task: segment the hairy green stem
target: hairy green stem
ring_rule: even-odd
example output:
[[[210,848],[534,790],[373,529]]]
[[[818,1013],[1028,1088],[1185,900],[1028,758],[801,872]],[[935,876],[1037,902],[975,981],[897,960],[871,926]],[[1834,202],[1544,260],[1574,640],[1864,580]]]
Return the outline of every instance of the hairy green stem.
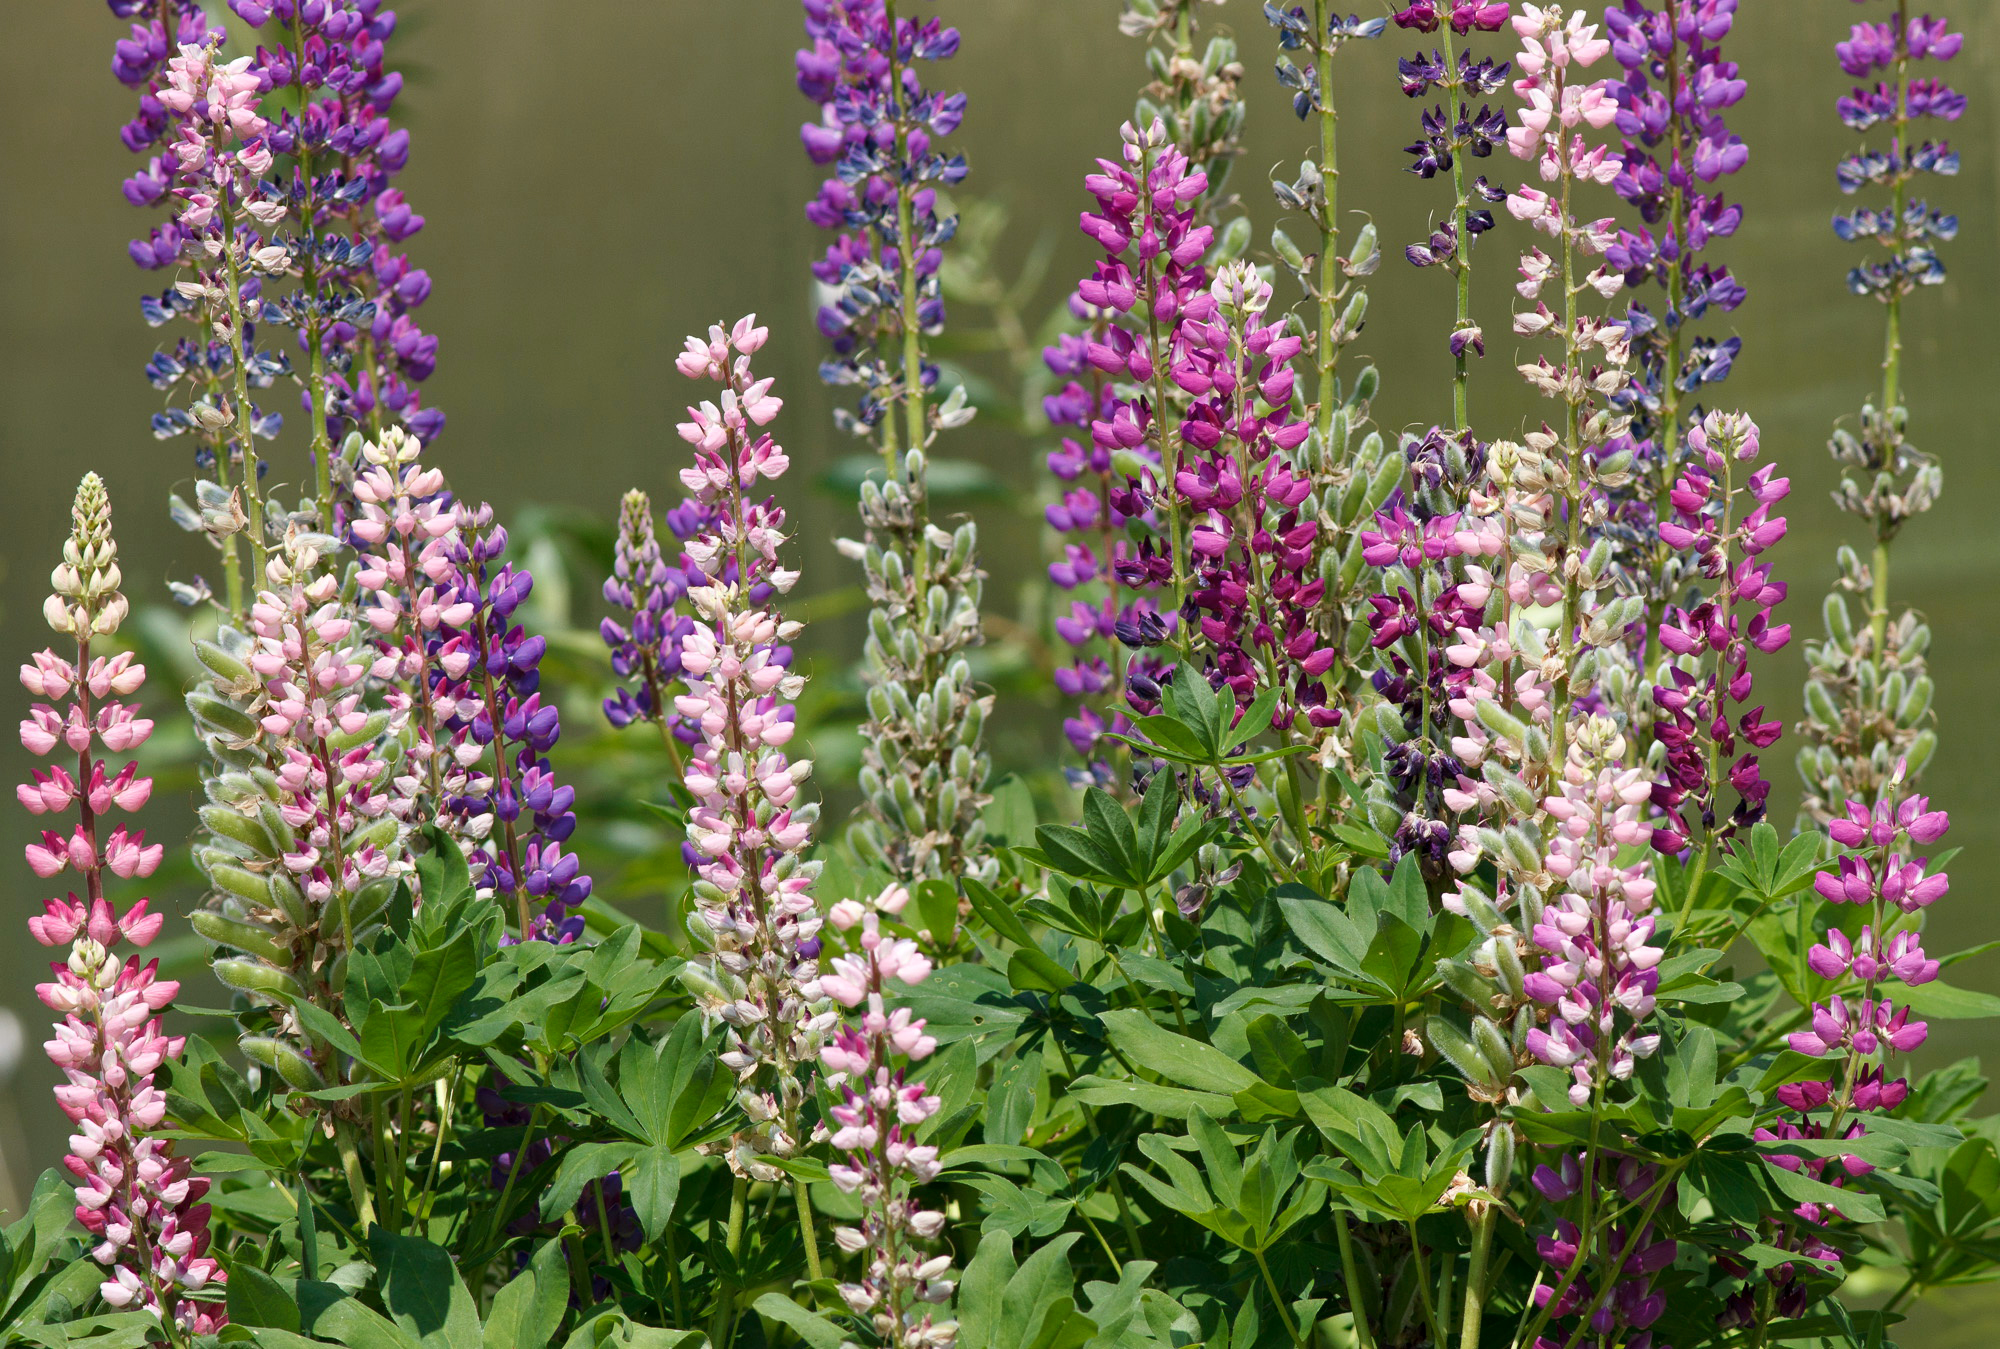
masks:
[[[1460,1331],[1460,1349],[1480,1349],[1481,1328],[1484,1314],[1488,1260],[1498,1213],[1497,1203],[1487,1202],[1473,1224],[1472,1245],[1469,1254]]]
[[[1337,1209],[1333,1213],[1337,1247],[1352,1318],[1357,1349],[1373,1349],[1374,1341],[1370,1328],[1366,1304],[1347,1214]]]

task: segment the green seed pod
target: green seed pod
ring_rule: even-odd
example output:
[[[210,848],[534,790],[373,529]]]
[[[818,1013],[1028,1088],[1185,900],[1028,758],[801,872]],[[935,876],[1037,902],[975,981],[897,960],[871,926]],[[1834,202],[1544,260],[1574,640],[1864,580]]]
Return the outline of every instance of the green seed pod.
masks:
[[[1487,1190],[1496,1195],[1504,1195],[1511,1186],[1515,1160],[1515,1142],[1512,1126],[1502,1120],[1495,1127],[1488,1141],[1484,1170],[1484,1182]]]
[[[1503,1085],[1512,1079],[1515,1068],[1515,1059],[1510,1046],[1498,1026],[1487,1016],[1475,1016],[1472,1022],[1473,1042],[1492,1072],[1492,1080],[1498,1085]]]
[[[1838,726],[1841,720],[1839,711],[1826,685],[1816,680],[1809,680],[1804,687],[1804,698],[1806,709],[1811,717],[1817,722],[1828,727]]]
[[[214,642],[198,638],[193,644],[197,658],[233,691],[252,692],[262,683],[246,663]]]
[[[849,830],[848,840],[858,859],[866,865],[887,870],[892,869],[892,864],[876,832],[864,824]]]
[[[1425,1023],[1424,1039],[1469,1082],[1489,1088],[1498,1087],[1501,1083],[1493,1081],[1491,1071],[1469,1038],[1445,1017],[1432,1015]]]
[[[240,709],[214,696],[200,692],[191,692],[184,697],[185,704],[199,727],[243,741],[255,740],[262,730],[257,721]]]
[[[1844,651],[1852,649],[1854,635],[1849,611],[1844,597],[1838,593],[1829,593],[1823,604],[1823,617],[1829,640]]]
[[[389,720],[389,712],[384,709],[378,709],[368,714],[365,724],[355,732],[337,732],[328,738],[331,748],[343,752],[371,742],[381,735]]]
[[[1368,308],[1369,298],[1368,291],[1357,289],[1350,297],[1338,320],[1340,332],[1350,337],[1360,332],[1365,325],[1365,316]],[[1372,386],[1368,395],[1361,394],[1362,381],[1357,378],[1357,391],[1354,404],[1365,402],[1367,397],[1372,395]]]
[[[1271,236],[1272,250],[1286,266],[1296,273],[1302,273],[1306,267],[1306,261],[1301,249],[1290,238],[1283,229],[1274,227]],[[1238,219],[1247,222],[1247,217],[1238,217]]]
[[[282,850],[271,836],[261,820],[248,817],[228,807],[204,806],[198,812],[204,826],[213,834],[234,841],[262,856],[274,859],[281,855]]]
[[[1252,235],[1252,227],[1248,216],[1239,216],[1228,222],[1209,253],[1208,263],[1211,267],[1240,258],[1248,249]]]
[[[1917,733],[1910,743],[1906,756],[1909,777],[1914,778],[1922,773],[1934,756],[1937,746],[1936,732],[1928,727]]]
[[[1370,365],[1363,368],[1356,378],[1351,404],[1364,404],[1373,400],[1379,390],[1380,382],[1380,373],[1376,366]],[[1350,310],[1354,306],[1350,303]]]
[[[283,967],[291,964],[291,953],[263,929],[251,923],[230,918],[212,910],[198,910],[189,916],[190,925],[204,938],[219,945],[230,947],[258,957],[274,965]]]
[[[219,889],[261,905],[268,902],[269,892],[266,878],[228,862],[217,862],[207,869],[208,878]]]
[[[1499,990],[1492,982],[1469,965],[1457,960],[1440,959],[1436,966],[1439,976],[1470,1005],[1477,1006],[1487,1005]]]
[[[1526,997],[1524,985],[1525,973],[1517,950],[1512,939],[1503,937],[1492,941],[1491,948],[1494,962],[1502,984],[1509,996],[1518,1001]]]
[[[292,975],[263,962],[248,958],[227,958],[214,962],[212,967],[217,978],[228,987],[248,993],[279,997],[302,997],[304,989]]]
[[[282,912],[295,928],[302,930],[310,929],[316,920],[302,892],[292,877],[280,870],[267,877],[267,892],[271,904]]]
[[[1927,715],[1931,707],[1935,691],[1934,681],[1926,674],[1919,674],[1910,681],[1910,687],[1895,708],[1895,719],[1900,727],[1913,727]]]
[[[299,1050],[290,1044],[280,1043],[276,1051],[276,1068],[281,1078],[289,1085],[298,1090],[315,1090],[325,1086],[325,1081],[319,1072]]]
[[[253,1062],[273,1070],[277,1069],[277,1049],[280,1041],[272,1037],[256,1035],[239,1036],[238,1044],[247,1058]]]
[[[370,878],[349,897],[348,920],[358,932],[382,916],[399,884],[394,877]]]
[[[1356,234],[1354,243],[1347,258],[1350,268],[1359,268],[1365,265],[1379,250],[1377,229],[1372,222],[1365,222]]]

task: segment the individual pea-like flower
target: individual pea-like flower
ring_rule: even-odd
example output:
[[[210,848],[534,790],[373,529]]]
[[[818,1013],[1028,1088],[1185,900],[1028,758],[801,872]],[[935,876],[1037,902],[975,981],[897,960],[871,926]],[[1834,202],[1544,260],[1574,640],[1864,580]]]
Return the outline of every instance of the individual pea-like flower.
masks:
[[[118,754],[144,740],[142,732],[113,744],[105,726],[140,724],[131,706],[116,701],[141,689],[146,671],[127,654],[93,655],[93,642],[115,635],[125,614],[108,494],[94,472],[78,485],[69,536],[45,613],[52,630],[71,639],[73,656],[44,649],[20,670],[23,685],[35,696],[71,703],[66,715],[41,704],[22,726],[23,746],[38,757],[63,751],[74,755],[75,773],[55,764],[17,789],[21,804],[37,817],[78,811],[78,823],[66,839],[45,830],[42,849],[28,848],[31,867],[42,876],[73,868],[82,894],[48,899],[27,928],[40,945],[70,948],[36,994],[60,1019],[44,1049],[64,1077],[55,1099],[74,1127],[64,1165],[74,1183],[77,1220],[90,1235],[89,1255],[106,1271],[97,1291],[109,1307],[150,1311],[179,1337],[212,1333],[228,1321],[214,1297],[227,1277],[209,1248],[207,1178],[196,1175],[161,1132],[168,1107],[159,1069],[182,1054],[184,1038],[165,1034],[160,1017],[178,994],[179,983],[158,978],[158,962],[113,953],[124,942],[143,949],[159,935],[164,920],[143,897],[120,912],[105,893],[105,873],[122,878],[151,875],[163,853],[118,826],[100,847],[99,834],[107,814],[140,809],[152,787],[129,762],[113,776],[92,745]],[[66,728],[58,740],[43,730],[50,719]]]

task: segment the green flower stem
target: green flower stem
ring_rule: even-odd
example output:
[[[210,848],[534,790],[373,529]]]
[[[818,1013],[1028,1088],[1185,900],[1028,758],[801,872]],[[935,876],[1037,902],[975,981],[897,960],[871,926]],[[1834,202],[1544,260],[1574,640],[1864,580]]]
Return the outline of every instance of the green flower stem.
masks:
[[[1315,47],[1315,69],[1320,138],[1320,171],[1324,204],[1320,225],[1319,274],[1317,302],[1318,332],[1314,357],[1317,370],[1317,403],[1314,423],[1323,441],[1330,434],[1337,401],[1334,391],[1339,353],[1334,333],[1336,297],[1341,287],[1340,259],[1338,137],[1338,116],[1335,104],[1331,46]],[[1315,41],[1324,43],[1328,28],[1328,0],[1313,0]]]
[[[376,1223],[376,1215],[372,1198],[361,1168],[356,1137],[356,1127],[351,1121],[336,1118],[335,1123],[335,1140],[359,1231],[364,1233]]]
[[[1416,1270],[1416,1286],[1421,1310],[1430,1342],[1433,1346],[1443,1346],[1446,1342],[1435,1308],[1428,1263],[1423,1245],[1413,1221],[1406,1224]]]
[[[1337,1245],[1352,1318],[1357,1349],[1373,1349],[1374,1339],[1370,1329],[1364,1295],[1347,1214],[1337,1209],[1333,1213]]]
[[[1908,0],[1898,0],[1894,32],[1896,60],[1894,107],[1891,122],[1891,155],[1899,161],[1893,188],[1892,220],[1897,231],[1896,241],[1899,252],[1906,243],[1903,233],[1907,205],[1909,172],[1900,162],[1905,154],[1908,124],[1907,97],[1909,54],[1908,43]],[[1893,428],[1901,399],[1902,335],[1902,293],[1893,287],[1888,294],[1883,379],[1883,416]],[[1890,556],[1889,541],[1882,522],[1878,520],[1871,572],[1872,586],[1870,612],[1871,655],[1879,659],[1887,636]]]
[[[1452,260],[1456,295],[1455,334],[1470,325],[1471,287],[1470,250],[1474,241],[1469,229],[1470,206],[1465,176],[1465,154],[1462,147],[1453,153],[1450,172],[1454,196],[1453,217],[1457,243]],[[1455,126],[1460,106],[1464,101],[1463,86],[1459,78],[1453,27],[1448,21],[1440,26],[1447,81],[1447,126]],[[1453,402],[1455,431],[1463,433],[1469,429],[1468,391],[1469,387],[1469,361],[1466,348],[1462,345],[1454,359]]]
[[[1269,1291],[1282,1324],[1288,1335],[1298,1349],[1306,1349],[1306,1342],[1272,1274],[1263,1250],[1259,1248],[1252,1252]]]
[[[1460,1349],[1480,1349],[1480,1337],[1483,1318],[1489,1254],[1498,1214],[1497,1203],[1488,1202],[1473,1223],[1472,1245],[1469,1255],[1460,1331]]]
[[[814,1215],[808,1192],[807,1184],[803,1179],[795,1177],[792,1186],[798,1214],[799,1223],[805,1251],[808,1280],[817,1281],[822,1277],[821,1258],[816,1236]]]
[[[258,482],[258,463],[245,359],[241,269],[237,251],[237,236],[233,217],[226,208],[222,213],[224,232],[224,257],[227,281],[225,295],[229,324],[227,339],[234,370],[234,407],[237,437],[240,441],[243,459],[243,497],[256,579],[263,576],[266,553],[263,507]],[[226,446],[217,462],[226,456]]]
[[[725,1281],[718,1293],[709,1331],[710,1349],[725,1349],[733,1335],[735,1326],[737,1290],[731,1282]],[[739,1259],[743,1242],[748,1185],[747,1178],[736,1176],[732,1181],[728,1222],[725,1240],[725,1246],[734,1264]]]

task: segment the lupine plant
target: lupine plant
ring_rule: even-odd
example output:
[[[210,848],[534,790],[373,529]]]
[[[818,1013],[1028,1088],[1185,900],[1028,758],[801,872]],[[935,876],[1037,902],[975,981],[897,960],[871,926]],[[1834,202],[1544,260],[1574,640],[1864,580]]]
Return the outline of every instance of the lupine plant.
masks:
[[[827,651],[804,646],[780,399],[753,363],[810,335],[746,317],[688,338],[673,366],[698,386],[660,479],[625,493],[603,555],[601,644],[549,626],[515,529],[450,486],[417,390],[436,354],[412,318],[431,282],[396,250],[422,223],[391,182],[411,152],[383,51],[397,17],[370,0],[115,0],[117,76],[141,95],[124,143],[160,153],[124,193],[173,212],[132,253],[171,281],[146,316],[191,325],[148,369],[169,398],[155,429],[196,438],[198,485],[173,516],[218,546],[222,584],[175,583],[194,620],[185,708],[148,716],[104,482],[85,476],[44,614],[60,642],[24,663],[29,869],[72,893],[36,898],[68,1151],[0,1241],[0,1344],[983,1349],[1589,1349],[1892,1343],[1917,1298],[2000,1275],[2000,1157],[1977,1063],[1912,1067],[1935,1021],[2000,1014],[2000,1000],[1952,984],[1925,917],[1949,892],[1946,812],[1914,787],[1935,742],[1922,619],[1889,611],[1890,541],[1941,482],[1905,437],[1904,308],[1956,226],[1911,186],[1958,163],[1916,123],[1959,116],[1964,99],[1913,65],[1956,55],[1962,39],[1901,3],[1839,44],[1845,123],[1888,138],[1840,165],[1839,187],[1888,191],[1835,229],[1888,250],[1849,279],[1888,312],[1883,395],[1835,438],[1840,505],[1875,527],[1871,557],[1847,550],[1809,666],[1800,824],[1781,835],[1760,758],[1787,729],[1760,701],[1789,634],[1777,561],[1791,482],[1751,410],[1710,406],[1738,350],[1711,325],[1749,297],[1712,249],[1737,228],[1717,185],[1748,160],[1732,0],[1621,0],[1602,11],[1494,0],[1420,0],[1377,16],[1269,2],[1259,58],[1206,0],[1128,0],[1118,27],[1147,41],[1135,115],[1074,166],[1079,227],[1099,252],[1049,328],[1049,698],[1076,758],[1026,780],[993,780],[975,523],[932,517],[933,453],[973,408],[939,353],[964,97],[925,87],[961,35],[905,0],[803,0],[807,153],[831,171],[805,216],[837,237],[813,269],[825,374],[869,454],[861,489],[863,752],[845,825],[817,795]],[[1339,111],[1398,91],[1420,102],[1409,167],[1435,222],[1390,271],[1342,178]],[[199,901],[187,918],[118,892],[180,852],[121,819],[149,804],[155,718],[184,715],[197,753]],[[588,809],[590,731],[564,710],[597,702],[666,845],[627,913],[587,873],[645,823]],[[1376,366],[1343,369],[1372,299],[1437,319],[1432,361],[1396,372],[1438,409],[1393,443],[1370,425]],[[1254,250],[1251,207],[1223,188],[1251,109],[1244,69],[1273,60],[1302,163],[1272,184],[1283,222]],[[134,952],[202,949],[224,1006],[174,1010],[183,982]],[[1512,317],[1475,310],[1475,244],[1514,260]],[[297,373],[308,421],[300,447],[253,397]],[[1520,376],[1539,402],[1529,422],[1505,425],[1487,382]]]

